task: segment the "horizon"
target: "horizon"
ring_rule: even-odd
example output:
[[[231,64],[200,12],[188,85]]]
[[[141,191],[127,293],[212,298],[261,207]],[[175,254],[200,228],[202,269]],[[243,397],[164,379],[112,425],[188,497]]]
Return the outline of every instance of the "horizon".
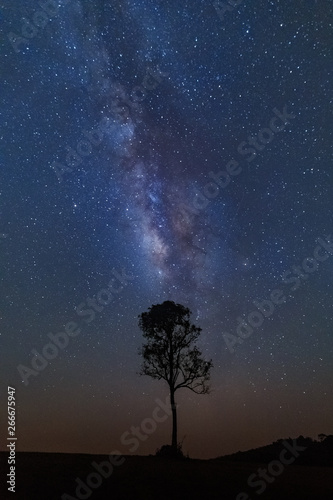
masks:
[[[284,437],[277,440],[271,443],[261,446],[254,448],[243,450],[238,450],[229,454],[223,455],[219,455],[215,457],[202,458],[187,456],[185,449],[183,452],[187,459],[196,460],[213,460],[221,458],[225,458],[237,454],[245,454],[250,451],[256,451],[269,446],[282,444],[280,442],[291,440],[296,442],[301,438],[306,440],[310,439],[314,443],[320,444],[323,442],[310,436],[304,436],[301,434],[296,437]],[[143,455],[134,453],[126,455],[122,453],[117,455],[111,452],[102,453],[75,452],[68,452],[58,451],[60,452],[48,451],[28,450],[22,451],[20,450],[15,453],[42,454],[57,454],[76,455],[99,456],[108,456],[112,453],[112,455],[124,457],[124,458],[131,457],[154,457],[157,455],[152,453]],[[0,449],[0,453],[8,453],[8,451],[4,449]],[[328,437],[332,437],[333,435],[329,435]]]

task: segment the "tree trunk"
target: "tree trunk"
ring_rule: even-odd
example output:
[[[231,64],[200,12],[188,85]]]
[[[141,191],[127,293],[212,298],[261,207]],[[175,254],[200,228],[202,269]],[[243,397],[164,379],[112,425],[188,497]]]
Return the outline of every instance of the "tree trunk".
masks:
[[[176,452],[177,448],[177,412],[175,400],[174,396],[174,392],[172,389],[170,392],[170,400],[172,411],[173,426],[172,427],[172,447],[175,452]]]

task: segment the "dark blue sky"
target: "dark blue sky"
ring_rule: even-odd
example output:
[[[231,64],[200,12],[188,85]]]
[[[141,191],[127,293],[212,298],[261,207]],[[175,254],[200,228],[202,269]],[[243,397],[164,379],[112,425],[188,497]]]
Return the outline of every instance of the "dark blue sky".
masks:
[[[150,306],[170,299],[191,308],[193,322],[202,328],[200,346],[205,356],[213,358],[212,395],[203,397],[179,392],[179,433],[190,456],[210,457],[265,444],[282,436],[332,434],[332,248],[327,241],[333,240],[332,211],[332,7],[327,0],[295,2],[273,1],[243,2],[222,14],[222,1],[216,9],[213,2],[161,0],[95,2],[75,1],[37,6],[32,2],[17,1],[14,6],[1,7],[2,36],[1,41],[1,216],[0,220],[1,282],[1,343],[3,382],[17,388],[19,449],[37,451],[109,452],[119,446],[121,434],[153,413],[155,398],[168,396],[162,383],[139,377],[141,336],[136,317]],[[44,368],[22,379],[17,366],[32,369],[33,348],[41,353],[53,333],[62,332],[69,321],[82,330]],[[170,438],[171,422],[165,422],[143,443],[137,453],[150,453]],[[280,303],[265,317],[254,303],[269,299],[275,289],[281,290]],[[250,318],[260,326],[247,326],[248,338],[241,339],[236,330],[242,318],[248,324]],[[103,292],[111,281],[114,289],[111,302]],[[234,348],[228,349],[225,333],[233,336]],[[95,311],[78,317],[76,307]]]

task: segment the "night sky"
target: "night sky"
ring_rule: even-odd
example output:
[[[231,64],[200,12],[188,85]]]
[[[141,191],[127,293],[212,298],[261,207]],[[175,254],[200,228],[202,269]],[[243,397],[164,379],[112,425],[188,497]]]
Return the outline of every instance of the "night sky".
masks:
[[[0,230],[1,274],[1,400],[6,401],[7,384],[16,388],[18,451],[109,453],[115,449],[128,455],[131,447],[121,442],[122,435],[152,416],[158,398],[165,403],[169,391],[165,383],[138,376],[141,360],[137,352],[143,341],[137,316],[153,305],[169,299],[190,308],[193,322],[203,330],[198,344],[205,358],[213,360],[210,395],[196,395],[185,389],[177,392],[179,437],[191,458],[209,458],[267,444],[279,438],[333,434],[333,336],[332,273],[333,269],[332,176],[332,3],[327,0],[232,2],[162,0],[84,1],[35,2],[19,0],[0,6],[1,40],[1,207]],[[171,417],[138,444],[135,454],[147,455],[171,440]],[[62,348],[44,347],[63,329]],[[49,358],[45,367],[33,357],[44,350]],[[5,449],[4,421],[1,449]]]

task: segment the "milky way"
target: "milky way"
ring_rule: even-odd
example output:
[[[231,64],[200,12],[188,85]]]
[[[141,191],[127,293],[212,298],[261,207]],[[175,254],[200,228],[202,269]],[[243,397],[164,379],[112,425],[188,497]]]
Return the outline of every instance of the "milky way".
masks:
[[[205,282],[203,270],[207,259],[207,239],[208,226],[204,226],[208,215],[201,215],[193,205],[195,194],[188,172],[192,169],[190,163],[191,153],[188,160],[175,160],[173,150],[175,140],[172,123],[163,124],[163,116],[160,117],[161,125],[157,127],[150,115],[151,98],[155,98],[157,102],[164,98],[163,94],[174,93],[168,72],[162,70],[158,64],[148,61],[140,83],[128,89],[123,85],[111,79],[107,66],[112,65],[105,46],[99,48],[99,53],[103,54],[99,67],[94,65],[91,71],[94,88],[88,87],[99,102],[103,114],[110,122],[107,139],[109,143],[109,159],[105,166],[111,178],[113,172],[122,172],[119,176],[119,187],[125,195],[126,203],[123,207],[126,221],[129,228],[127,232],[129,240],[137,246],[138,254],[147,260],[151,268],[151,273],[171,295],[178,282],[187,289],[187,294],[195,293],[202,288]],[[178,138],[179,148],[178,155],[182,146]]]

